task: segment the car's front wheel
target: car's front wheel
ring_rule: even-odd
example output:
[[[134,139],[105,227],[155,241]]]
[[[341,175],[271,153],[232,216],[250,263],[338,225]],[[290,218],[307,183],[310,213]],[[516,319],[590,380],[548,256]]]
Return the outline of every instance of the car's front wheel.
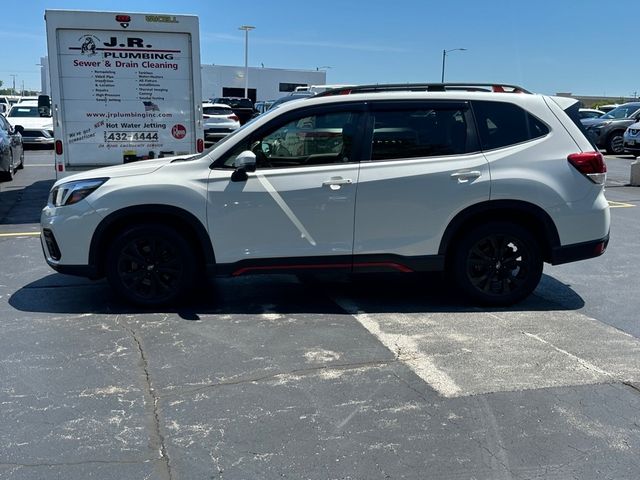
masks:
[[[116,292],[129,301],[144,306],[155,306],[171,303],[184,298],[191,289],[196,273],[196,261],[192,247],[184,237],[168,226],[160,225],[141,225],[127,229],[118,235],[110,246],[106,259],[106,269],[107,279]]]
[[[620,155],[624,153],[624,145],[623,132],[618,131],[612,133],[609,137],[607,143],[606,150],[607,148],[608,153],[615,155]]]
[[[508,305],[513,304],[527,297],[537,286],[541,278],[543,263],[539,245],[529,231],[517,224],[504,222],[491,222],[475,228],[464,235],[457,245],[451,266],[453,278],[464,293],[472,300],[483,304],[498,305]]]

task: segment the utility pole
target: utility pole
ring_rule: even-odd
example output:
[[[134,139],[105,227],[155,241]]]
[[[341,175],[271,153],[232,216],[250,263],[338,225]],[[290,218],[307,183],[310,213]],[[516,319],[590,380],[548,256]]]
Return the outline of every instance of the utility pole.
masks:
[[[240,27],[239,26],[239,30],[244,30],[245,34],[245,90],[244,97],[248,99],[248,87],[249,83],[248,78],[248,32],[256,28],[254,26],[244,25]]]
[[[12,88],[14,95],[15,93],[15,83],[16,75],[14,74],[12,74],[8,76],[12,77],[13,82],[12,84]]]

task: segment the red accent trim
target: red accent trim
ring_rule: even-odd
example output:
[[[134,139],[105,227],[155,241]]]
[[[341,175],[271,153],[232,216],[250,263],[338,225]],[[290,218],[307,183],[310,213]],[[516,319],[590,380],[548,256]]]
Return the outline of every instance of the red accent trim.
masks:
[[[404,273],[410,273],[414,271],[406,266],[401,264],[390,262],[368,262],[364,263],[344,264],[320,264],[298,265],[284,265],[243,267],[233,272],[231,276],[239,276],[251,271],[285,270],[296,269],[343,269],[355,267],[385,267],[397,270]]]
[[[354,267],[386,267],[394,269],[404,273],[410,273],[414,271],[406,266],[398,263],[390,262],[368,262],[366,263],[354,263]]]

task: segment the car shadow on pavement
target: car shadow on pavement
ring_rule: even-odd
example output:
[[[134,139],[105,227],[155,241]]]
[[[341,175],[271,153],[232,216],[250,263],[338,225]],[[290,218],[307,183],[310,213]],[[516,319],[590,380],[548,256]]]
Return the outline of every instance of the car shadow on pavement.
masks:
[[[5,183],[0,194],[0,225],[38,224],[40,221],[40,215],[43,208],[46,205],[49,192],[55,181],[54,179],[37,181],[27,186],[13,188],[12,183]]]
[[[186,301],[174,307],[148,309],[135,307],[119,299],[104,280],[94,281],[58,274],[52,274],[22,287],[10,297],[9,304],[18,311],[63,314],[126,314],[173,313],[185,320],[200,320],[203,316],[236,314],[257,315],[266,313],[281,314],[345,314],[345,304],[369,313],[401,313],[576,310],[584,306],[584,301],[571,287],[545,274],[534,294],[518,304],[508,307],[490,307],[473,305],[464,300],[458,291],[446,283],[440,274],[414,276],[410,275],[380,274],[343,278],[306,277],[301,279],[293,275],[267,275],[212,280]]]

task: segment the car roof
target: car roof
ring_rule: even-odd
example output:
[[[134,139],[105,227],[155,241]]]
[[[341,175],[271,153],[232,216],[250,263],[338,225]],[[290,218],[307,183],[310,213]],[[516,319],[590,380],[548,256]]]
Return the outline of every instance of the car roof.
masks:
[[[232,109],[229,105],[220,103],[212,103],[206,102],[204,103],[203,104],[203,108],[208,107],[208,108],[215,107],[222,108],[230,110],[232,110]]]

